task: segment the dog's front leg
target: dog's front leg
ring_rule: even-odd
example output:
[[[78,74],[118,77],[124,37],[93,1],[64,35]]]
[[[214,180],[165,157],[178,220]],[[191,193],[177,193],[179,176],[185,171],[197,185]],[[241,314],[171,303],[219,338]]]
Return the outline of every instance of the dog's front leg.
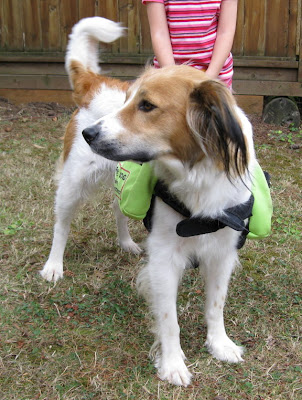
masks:
[[[210,353],[219,360],[237,363],[242,360],[243,348],[235,344],[226,334],[224,323],[223,312],[225,301],[227,294],[228,284],[237,259],[237,255],[235,251],[225,255],[216,250],[216,254],[209,258],[205,268],[206,292],[206,296],[205,315],[208,329],[207,336],[206,345]]]
[[[78,206],[81,201],[81,192],[82,186],[80,183],[72,185],[69,178],[63,177],[60,182],[56,195],[56,202],[55,206],[56,222],[54,228],[53,240],[51,250],[47,261],[40,273],[43,278],[47,280],[56,282],[59,279],[63,277],[63,257],[72,219]]]
[[[177,317],[176,303],[178,286],[184,268],[183,264],[178,260],[182,257],[174,253],[162,249],[154,248],[151,254],[149,263],[139,276],[139,286],[141,286],[141,291],[149,290],[149,299],[155,319],[155,332],[156,339],[150,353],[154,359],[156,368],[158,369],[158,375],[161,380],[166,380],[173,384],[186,386],[190,384],[191,376],[184,362],[185,357],[180,345],[179,328]]]

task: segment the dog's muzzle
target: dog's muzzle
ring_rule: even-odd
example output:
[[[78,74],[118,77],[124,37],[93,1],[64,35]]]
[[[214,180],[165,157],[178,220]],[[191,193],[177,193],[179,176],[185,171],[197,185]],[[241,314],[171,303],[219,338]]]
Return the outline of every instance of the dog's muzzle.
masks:
[[[95,125],[88,127],[83,130],[82,133],[83,136],[86,141],[89,145],[98,137],[100,131],[98,125]]]

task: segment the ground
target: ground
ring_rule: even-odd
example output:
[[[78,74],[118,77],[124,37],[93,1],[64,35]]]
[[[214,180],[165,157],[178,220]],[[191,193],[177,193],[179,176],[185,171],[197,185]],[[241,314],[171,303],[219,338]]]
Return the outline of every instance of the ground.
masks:
[[[301,158],[302,129],[264,125],[259,116],[250,116],[254,129],[256,151],[261,165],[272,175],[272,193],[274,208],[272,236],[262,241],[249,241],[239,253],[242,266],[233,276],[225,311],[226,327],[231,338],[245,347],[244,364],[227,364],[213,359],[207,352],[204,346],[206,331],[203,319],[204,294],[202,281],[197,270],[188,270],[181,285],[178,304],[181,339],[194,380],[189,388],[174,387],[157,379],[155,370],[148,356],[152,338],[146,303],[136,295],[135,278],[144,258],[122,252],[116,245],[116,233],[111,208],[112,195],[106,190],[101,190],[92,202],[84,206],[73,224],[65,255],[65,277],[55,285],[42,280],[38,272],[46,261],[51,244],[53,223],[53,205],[55,189],[52,177],[55,163],[61,151],[63,131],[73,110],[53,103],[48,104],[36,103],[17,107],[0,98],[0,269],[0,400],[56,400],[172,399],[201,400],[296,400],[301,398],[302,353],[301,348],[301,217],[302,211],[301,180]],[[142,242],[147,235],[140,222],[130,221],[131,232],[136,242]]]
[[[13,122],[22,118],[29,118],[32,120],[43,117],[49,117],[56,118],[63,114],[67,114],[72,111],[75,107],[66,107],[61,105],[57,103],[44,103],[36,102],[25,104],[14,104],[2,97],[0,97],[0,113],[2,122],[6,122],[9,129]]]

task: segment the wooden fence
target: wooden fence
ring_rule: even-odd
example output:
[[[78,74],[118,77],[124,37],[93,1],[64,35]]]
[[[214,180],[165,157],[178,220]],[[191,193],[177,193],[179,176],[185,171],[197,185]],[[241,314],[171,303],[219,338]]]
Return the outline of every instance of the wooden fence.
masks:
[[[102,55],[102,61],[113,75],[124,79],[133,78],[141,71],[145,62],[152,54],[152,49],[145,9],[140,0],[0,0],[0,95],[9,90],[69,90],[63,64],[66,45],[71,28],[81,18],[98,15],[123,23],[128,29],[128,35],[110,46],[106,46]],[[263,95],[302,96],[301,0],[239,0],[237,28],[233,49],[235,64],[234,89],[238,94]]]

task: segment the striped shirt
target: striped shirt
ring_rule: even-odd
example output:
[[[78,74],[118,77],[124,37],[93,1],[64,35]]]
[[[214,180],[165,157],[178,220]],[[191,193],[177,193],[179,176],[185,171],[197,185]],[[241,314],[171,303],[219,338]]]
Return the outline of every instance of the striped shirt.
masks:
[[[150,1],[164,3],[166,12],[168,27],[169,29],[173,53],[176,64],[186,64],[202,70],[206,70],[211,60],[213,50],[216,38],[221,2],[225,0],[141,0],[144,4]],[[225,82],[230,88],[232,84],[233,66],[233,61],[232,54],[230,53],[218,77]],[[159,64],[155,56],[154,61],[155,67],[159,68]]]

